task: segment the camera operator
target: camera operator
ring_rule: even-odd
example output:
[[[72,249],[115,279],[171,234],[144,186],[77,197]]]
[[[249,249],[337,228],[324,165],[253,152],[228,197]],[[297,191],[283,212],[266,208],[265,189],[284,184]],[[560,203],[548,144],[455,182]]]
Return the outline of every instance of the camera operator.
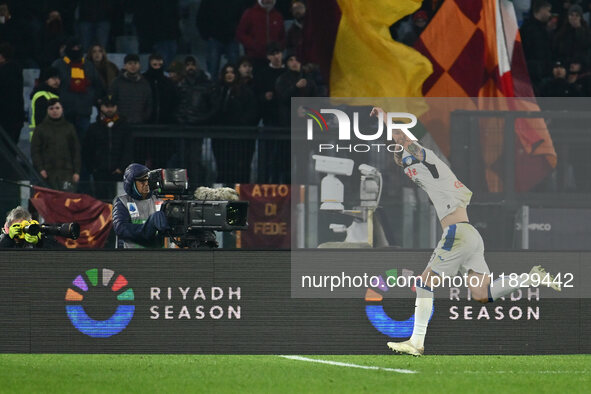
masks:
[[[116,248],[139,248],[143,247],[154,248],[159,248],[163,246],[164,238],[164,233],[169,227],[166,217],[160,210],[162,201],[152,194],[148,182],[148,174],[149,170],[146,166],[136,163],[132,163],[125,170],[123,180],[126,194],[116,197],[113,202],[113,225],[117,238]]]
[[[5,223],[0,236],[0,248],[39,248],[43,247],[43,238],[40,232],[36,235],[28,234],[23,231],[24,227],[30,224],[38,224],[38,222],[32,219],[31,215],[27,210],[20,206],[18,206],[10,211],[7,215]]]

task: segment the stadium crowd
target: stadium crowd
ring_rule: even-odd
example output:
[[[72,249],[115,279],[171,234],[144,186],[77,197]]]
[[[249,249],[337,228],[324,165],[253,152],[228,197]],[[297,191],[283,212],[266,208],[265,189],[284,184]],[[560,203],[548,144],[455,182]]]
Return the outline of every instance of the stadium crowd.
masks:
[[[183,53],[180,47],[182,17],[187,1],[57,0],[0,1],[0,123],[17,143],[24,121],[30,124],[31,155],[34,167],[52,188],[75,191],[78,180],[97,182],[91,192],[103,199],[111,199],[114,191],[99,184],[121,180],[123,169],[134,160],[152,168],[169,165],[177,146],[149,143],[140,151],[129,147],[130,124],[289,127],[291,97],[327,96],[326,71],[311,63],[302,64],[303,26],[306,22],[306,5],[304,0],[202,0],[192,22],[205,44],[203,53]],[[563,97],[590,96],[591,88],[589,66],[591,62],[590,0],[534,0],[515,2],[526,59],[534,90],[538,96]],[[223,183],[248,182],[250,165],[256,142],[214,138],[211,148],[216,158],[217,181]],[[393,25],[390,29],[393,39],[412,46],[444,1],[429,0],[415,13]],[[146,71],[141,73],[140,55],[127,52],[120,70],[106,55],[118,50],[129,29],[136,36],[140,53],[150,54]],[[22,68],[39,68],[41,73],[31,96],[31,111],[24,115]],[[266,161],[285,161],[290,147],[265,140]],[[268,182],[284,182],[288,180],[289,167],[269,173]],[[237,148],[246,153],[246,159],[236,165],[229,157]],[[99,115],[92,120],[93,106]],[[199,58],[205,58],[205,65],[200,64]]]

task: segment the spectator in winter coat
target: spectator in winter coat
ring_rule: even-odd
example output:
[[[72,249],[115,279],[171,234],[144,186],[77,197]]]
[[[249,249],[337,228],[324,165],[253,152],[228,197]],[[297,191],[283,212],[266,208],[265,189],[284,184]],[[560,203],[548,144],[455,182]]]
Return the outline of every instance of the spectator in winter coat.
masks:
[[[130,135],[126,120],[119,116],[117,104],[113,101],[111,96],[107,96],[98,101],[100,112],[97,121],[90,125],[84,141],[82,151],[86,167],[93,176],[95,183],[95,196],[100,199],[111,199],[115,192],[115,182],[120,181],[123,174],[123,170],[131,161],[130,156],[129,141]]]
[[[56,68],[50,67],[41,71],[39,79],[39,85],[31,92],[31,122],[29,126],[30,134],[31,139],[35,128],[35,127],[43,121],[47,115],[47,108],[49,100],[55,98],[59,98],[58,91],[60,85],[59,72]]]
[[[552,70],[552,77],[546,79],[542,82],[540,90],[542,97],[575,97],[577,94],[571,85],[570,86],[566,79],[567,73],[565,65],[560,61],[556,61]],[[545,101],[544,104],[549,104],[551,101]],[[547,109],[554,109],[552,108],[544,108]]]
[[[280,13],[274,7],[277,0],[257,0],[257,4],[246,10],[242,16],[238,26],[236,35],[239,42],[244,46],[245,54],[251,58],[253,62],[255,73],[267,63],[266,52],[267,45],[272,42],[277,42],[282,49],[285,41],[284,21]]]
[[[66,56],[53,62],[53,66],[59,70],[61,83],[59,92],[60,100],[63,105],[65,118],[75,126],[79,139],[82,140],[87,129],[90,123],[90,116],[94,105],[97,99],[103,95],[103,88],[102,83],[95,68],[92,63],[83,58],[82,45],[75,39],[71,39],[68,43],[65,50]]]
[[[543,79],[550,75],[552,67],[552,48],[550,35],[546,27],[548,22],[552,16],[551,11],[551,4],[545,0],[535,0],[532,5],[532,12],[531,17],[524,22],[520,29],[524,52],[526,58],[529,74],[535,91],[539,92],[540,85]]]
[[[90,60],[94,66],[101,80],[103,85],[104,91],[107,91],[112,82],[119,74],[119,70],[115,64],[108,60],[104,46],[97,44],[91,46],[89,50],[86,58]]]
[[[217,125],[240,126],[255,126],[258,119],[258,113],[255,94],[248,86],[239,84],[237,69],[231,65],[227,65],[222,68],[219,81],[210,94],[210,100],[213,116],[213,120]],[[242,139],[219,139],[213,138],[212,146],[216,160],[218,174],[217,181],[227,184],[237,183],[250,183],[250,168],[255,146],[254,140]]]
[[[582,8],[578,5],[574,5],[569,8],[567,22],[560,28],[556,34],[554,42],[554,56],[563,59],[571,59],[577,57],[582,57],[585,62],[589,64],[591,45],[591,31],[582,17]]]
[[[164,61],[162,56],[158,54],[151,54],[149,58],[149,69],[143,74],[144,78],[148,81],[151,87],[152,95],[152,106],[150,123],[159,124],[168,124],[173,123],[174,116],[178,102],[178,92],[172,80],[164,75],[163,65]]]
[[[140,69],[139,56],[135,54],[130,54],[125,56],[124,61],[124,72],[113,81],[110,87],[110,93],[113,99],[118,105],[120,115],[124,115],[130,124],[148,123],[151,117],[152,105],[152,91],[149,83],[142,75],[139,71]]]
[[[200,69],[196,59],[192,56],[188,56],[185,60],[184,78],[178,83],[179,103],[176,119],[178,123],[185,124],[193,124],[195,125],[202,124],[209,120],[211,109],[206,100],[206,93],[211,88],[212,84],[204,71]]]
[[[260,104],[262,120],[265,126],[277,126],[279,122],[278,117],[277,100],[275,94],[275,84],[278,77],[285,71],[285,67],[283,63],[283,54],[278,43],[270,43],[267,49],[267,56],[268,64],[263,68],[259,70],[254,69],[255,77],[256,93]]]
[[[275,86],[275,94],[278,104],[278,113],[279,125],[285,127],[289,127],[291,122],[291,98],[296,97],[313,97],[317,96],[317,89],[314,81],[302,72],[302,66],[300,61],[294,52],[288,53],[286,57],[287,70],[277,78]]]
[[[212,118],[211,109],[207,95],[212,86],[212,83],[205,72],[201,70],[197,61],[193,56],[187,56],[184,62],[184,69],[181,73],[185,76],[178,84],[179,103],[176,115],[176,121],[181,124],[202,125],[208,122]],[[182,141],[178,148],[185,160],[184,165],[192,175],[189,180],[192,186],[197,186],[205,182],[207,169],[202,165],[202,152],[203,138],[191,138]]]
[[[63,51],[67,42],[67,38],[62,21],[61,15],[57,10],[53,10],[48,13],[48,15],[44,25],[38,33],[35,42],[36,46],[35,53],[35,59],[41,69],[44,69],[50,66],[56,60],[63,56]]]
[[[287,32],[286,39],[286,49],[291,51],[295,51],[296,55],[301,58],[302,54],[303,36],[303,25],[306,11],[306,7],[304,2],[300,0],[294,0],[291,5],[291,13],[293,17],[293,23]]]
[[[31,144],[31,155],[34,166],[51,187],[58,190],[75,191],[75,185],[80,179],[79,175],[81,166],[80,146],[77,134],[72,124],[65,120],[61,103],[58,99],[51,99],[48,103],[46,119],[36,127]]]

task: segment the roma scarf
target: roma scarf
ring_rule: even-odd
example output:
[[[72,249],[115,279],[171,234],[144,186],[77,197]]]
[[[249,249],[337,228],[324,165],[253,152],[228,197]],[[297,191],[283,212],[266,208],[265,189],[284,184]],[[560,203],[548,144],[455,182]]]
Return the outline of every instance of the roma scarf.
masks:
[[[87,89],[91,82],[86,78],[83,66],[84,66],[84,58],[76,62],[71,60],[67,55],[64,59],[65,63],[69,65],[70,69],[70,80],[69,91],[76,93],[86,93]]]

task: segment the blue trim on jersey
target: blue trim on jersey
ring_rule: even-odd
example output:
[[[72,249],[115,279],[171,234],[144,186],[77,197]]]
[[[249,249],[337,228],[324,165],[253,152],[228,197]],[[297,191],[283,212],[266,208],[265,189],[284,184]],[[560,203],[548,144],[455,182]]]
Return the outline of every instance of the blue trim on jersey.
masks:
[[[433,289],[430,287],[423,284],[421,279],[419,278],[417,282],[416,283],[417,287],[419,287],[430,292],[433,292]]]
[[[444,250],[450,251],[451,250],[455,240],[456,228],[456,224],[454,224],[449,226],[447,234],[445,240],[445,242],[442,248]]]
[[[422,148],[423,156],[423,160],[421,161],[425,162],[426,160],[426,152],[424,148]]]

